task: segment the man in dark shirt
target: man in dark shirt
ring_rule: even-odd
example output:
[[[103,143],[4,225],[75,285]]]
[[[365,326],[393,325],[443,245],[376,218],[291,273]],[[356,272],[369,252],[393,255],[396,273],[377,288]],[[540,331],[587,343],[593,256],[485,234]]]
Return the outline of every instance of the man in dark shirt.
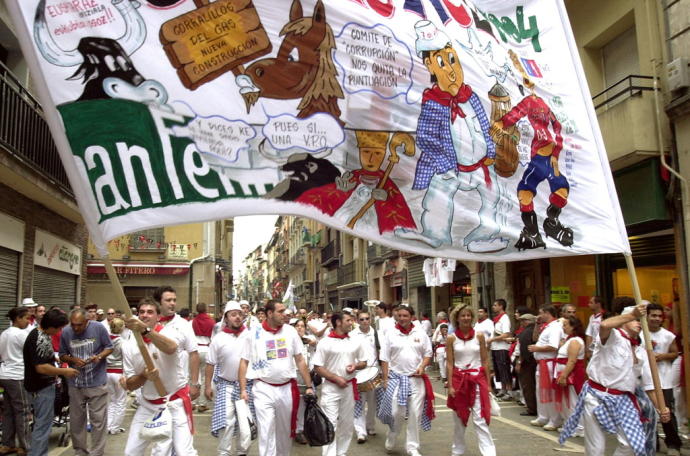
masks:
[[[60,360],[79,370],[79,375],[69,381],[70,415],[70,431],[76,456],[88,455],[99,456],[104,455],[106,440],[108,397],[107,386],[106,357],[112,353],[113,347],[108,332],[100,322],[87,319],[86,313],[80,309],[75,309],[70,314],[70,325],[62,331],[60,346]],[[89,413],[89,420],[92,426],[90,450],[87,443],[87,408]]]
[[[29,334],[24,344],[23,351],[25,375],[24,382],[25,389],[32,395],[34,425],[32,434],[30,455],[42,456],[48,454],[48,444],[54,413],[55,389],[56,376],[62,376],[72,378],[79,374],[76,369],[55,367],[55,355],[52,344],[51,337],[69,322],[64,312],[58,309],[50,309],[42,318],[39,327],[33,329]]]
[[[517,337],[519,342],[519,359],[517,367],[520,386],[527,410],[520,414],[524,416],[536,416],[537,412],[535,376],[537,363],[532,353],[528,350],[528,346],[533,344],[533,334],[535,326],[536,318],[533,314],[528,313],[520,314],[519,321],[520,325],[524,328]]]

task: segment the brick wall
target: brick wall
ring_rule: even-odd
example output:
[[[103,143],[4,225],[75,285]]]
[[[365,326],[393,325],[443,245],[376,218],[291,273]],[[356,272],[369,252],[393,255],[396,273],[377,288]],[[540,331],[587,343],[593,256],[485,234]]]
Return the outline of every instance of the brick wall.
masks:
[[[0,211],[21,220],[25,223],[25,237],[23,261],[21,274],[20,297],[31,296],[33,273],[33,266],[35,233],[35,229],[41,229],[78,246],[82,249],[80,290],[81,302],[85,301],[86,287],[86,262],[88,233],[84,224],[77,224],[65,218],[7,186],[0,183]]]

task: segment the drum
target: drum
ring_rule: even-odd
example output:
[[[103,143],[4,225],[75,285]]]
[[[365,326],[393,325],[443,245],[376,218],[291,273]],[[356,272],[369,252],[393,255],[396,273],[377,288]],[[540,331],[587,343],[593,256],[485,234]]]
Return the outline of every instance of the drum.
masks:
[[[356,375],[357,387],[359,392],[366,392],[371,391],[378,387],[382,385],[382,378],[378,367],[374,366],[360,370]]]

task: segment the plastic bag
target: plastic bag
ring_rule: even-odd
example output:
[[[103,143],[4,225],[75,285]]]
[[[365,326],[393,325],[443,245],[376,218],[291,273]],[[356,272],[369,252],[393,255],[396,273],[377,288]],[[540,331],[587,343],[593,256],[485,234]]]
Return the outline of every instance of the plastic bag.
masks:
[[[495,397],[492,393],[489,393],[490,399],[491,410],[490,411],[491,416],[496,416],[500,417],[501,415],[501,409],[499,404]]]
[[[238,420],[239,430],[238,445],[242,448],[248,448],[251,443],[251,441],[257,439],[257,429],[252,417],[250,410],[246,402],[240,399],[235,401],[235,408]]]
[[[319,406],[315,395],[304,395],[305,406],[304,417],[304,427],[303,434],[310,446],[324,446],[333,442],[334,438],[334,429],[333,425]]]
[[[142,440],[153,442],[163,441],[172,437],[172,416],[166,404],[156,410],[152,417],[145,421],[140,431],[139,436]]]

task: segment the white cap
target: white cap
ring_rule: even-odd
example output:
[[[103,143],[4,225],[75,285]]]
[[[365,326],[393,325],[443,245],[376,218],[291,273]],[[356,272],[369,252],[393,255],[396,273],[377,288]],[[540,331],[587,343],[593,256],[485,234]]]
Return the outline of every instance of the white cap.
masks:
[[[224,316],[227,312],[235,310],[240,311],[242,310],[239,303],[237,301],[231,300],[226,303],[223,314]]]
[[[28,298],[23,299],[22,304],[23,307],[36,307],[38,304],[30,297]]]
[[[346,307],[342,309],[343,313],[353,314],[351,313],[353,313],[353,309],[349,307]]]
[[[248,301],[243,299],[244,300],[240,300],[239,303],[240,306],[246,305],[249,306],[249,302]]]
[[[423,51],[436,51],[444,48],[451,42],[449,37],[442,31],[437,28],[431,21],[425,20],[420,20],[415,25],[415,30],[417,37],[415,43],[415,47],[418,57],[421,57]]]

